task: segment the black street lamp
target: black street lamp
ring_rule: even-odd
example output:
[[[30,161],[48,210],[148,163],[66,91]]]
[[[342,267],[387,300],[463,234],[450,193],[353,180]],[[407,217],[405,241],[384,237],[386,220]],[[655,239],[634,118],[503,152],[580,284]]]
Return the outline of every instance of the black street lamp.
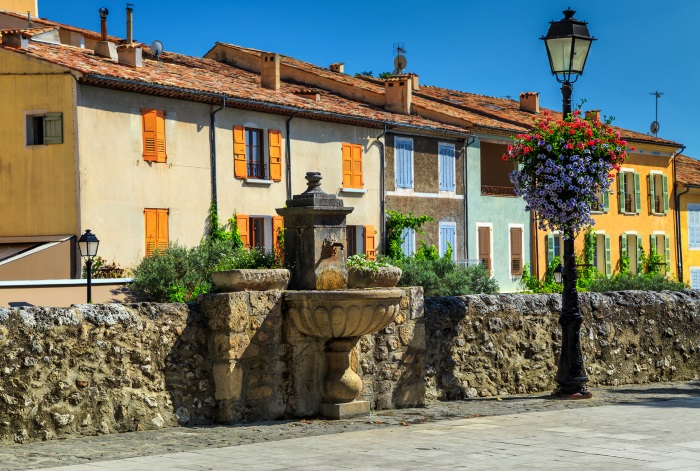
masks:
[[[555,379],[560,387],[552,395],[570,398],[589,398],[593,396],[584,386],[588,381],[583,363],[580,340],[580,329],[583,319],[580,311],[576,281],[577,275],[575,266],[574,243],[573,234],[565,234],[564,249],[562,307],[559,320],[562,330],[562,344],[558,369]],[[590,36],[586,23],[573,18],[575,11],[568,8],[563,12],[564,18],[558,21],[552,21],[547,35],[541,38],[545,41],[552,73],[562,85],[563,117],[568,117],[571,113],[571,105],[572,85],[583,72],[589,50],[594,38]]]
[[[91,303],[91,294],[92,262],[97,253],[99,242],[98,238],[92,233],[90,229],[87,229],[85,233],[78,239],[78,246],[81,256],[86,259],[87,287],[87,303]]]

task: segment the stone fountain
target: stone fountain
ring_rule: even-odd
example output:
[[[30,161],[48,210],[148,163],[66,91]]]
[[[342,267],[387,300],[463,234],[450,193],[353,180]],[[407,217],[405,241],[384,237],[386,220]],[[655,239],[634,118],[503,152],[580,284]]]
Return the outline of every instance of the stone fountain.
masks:
[[[323,401],[320,407],[321,414],[330,418],[343,418],[367,415],[370,411],[370,402],[356,400],[362,389],[362,379],[351,369],[350,354],[362,335],[376,332],[391,324],[399,310],[400,301],[404,293],[401,289],[392,288],[347,290],[346,247],[346,216],[354,210],[350,207],[344,207],[342,200],[320,189],[321,173],[307,172],[308,189],[285,203],[287,208],[277,209],[277,213],[284,216],[285,262],[291,273],[290,288],[284,295],[286,314],[296,329],[306,335],[324,339],[327,369],[321,391]]]

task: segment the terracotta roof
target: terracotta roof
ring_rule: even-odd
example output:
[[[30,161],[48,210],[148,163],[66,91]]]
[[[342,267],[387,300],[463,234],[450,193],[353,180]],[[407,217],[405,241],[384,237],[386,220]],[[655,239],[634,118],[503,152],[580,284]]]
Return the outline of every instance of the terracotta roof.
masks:
[[[147,47],[143,48],[143,67],[135,68],[95,55],[91,50],[65,45],[58,45],[30,42],[28,50],[2,45],[0,49],[37,58],[79,72],[78,81],[85,84],[219,104],[224,96],[238,106],[327,120],[358,123],[380,128],[385,122],[392,126],[403,126],[433,132],[456,134],[464,137],[468,134],[464,129],[436,122],[417,116],[411,116],[387,112],[382,108],[347,99],[324,90],[282,82],[279,91],[263,88],[258,74],[253,73],[212,60],[167,52],[162,53],[158,62]],[[319,93],[321,101],[309,100],[299,94]]]
[[[25,37],[30,38],[47,32],[54,31],[58,29],[57,27],[35,27],[37,28],[8,29],[4,29],[0,30],[0,34],[17,34],[22,33]]]
[[[31,20],[35,25],[40,25],[57,27],[64,30],[82,34],[86,37],[95,40],[101,40],[101,33],[98,32],[60,23],[43,18],[32,17]],[[0,14],[6,15],[21,19],[26,19],[27,15],[5,10],[0,10]],[[123,39],[113,36],[108,36],[106,40],[117,43],[123,41]]]
[[[681,154],[676,157],[676,181],[681,184],[700,185],[700,161],[682,154]]]
[[[413,92],[412,102],[420,115],[421,109],[436,111],[452,117],[468,121],[478,128],[482,128],[510,133],[524,132],[531,127],[534,114],[519,110],[519,101],[504,98],[500,98],[431,86],[420,85],[419,90]],[[342,83],[384,95],[384,80],[366,76],[356,76],[334,72],[328,69],[284,55],[280,56],[284,64]],[[674,147],[678,148],[683,146],[675,142],[617,127],[613,127],[627,140]],[[263,51],[220,42],[215,44],[244,51],[250,54],[259,56]],[[561,117],[561,113],[550,110],[553,116]],[[409,73],[402,76],[412,76],[417,74]]]

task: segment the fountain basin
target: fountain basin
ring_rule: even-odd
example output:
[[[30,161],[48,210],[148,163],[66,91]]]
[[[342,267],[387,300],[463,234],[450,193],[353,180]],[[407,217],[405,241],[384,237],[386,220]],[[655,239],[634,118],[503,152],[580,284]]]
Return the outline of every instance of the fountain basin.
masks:
[[[287,291],[284,296],[287,312],[294,326],[301,332],[307,335],[329,339],[357,337],[378,331],[389,325],[394,319],[399,311],[399,304],[404,294],[403,290],[396,288],[390,289],[369,289],[326,291],[307,290],[303,291]]]

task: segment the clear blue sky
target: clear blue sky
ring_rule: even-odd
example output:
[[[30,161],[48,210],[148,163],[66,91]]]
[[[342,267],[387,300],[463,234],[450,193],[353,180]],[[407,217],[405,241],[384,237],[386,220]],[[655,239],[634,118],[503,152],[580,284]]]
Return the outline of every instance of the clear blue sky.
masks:
[[[560,20],[567,5],[577,11],[576,19],[588,21],[591,34],[597,38],[592,47],[584,74],[574,86],[574,104],[586,98],[584,109],[601,109],[604,115],[616,117],[614,124],[646,134],[654,117],[654,97],[648,93],[658,90],[665,93],[659,102],[660,137],[687,145],[686,154],[700,159],[700,136],[695,111],[700,108],[700,47],[697,34],[700,4],[697,0],[659,0],[489,1],[379,1],[325,2],[268,0],[264,1],[135,1],[134,37],[147,44],[159,38],[168,50],[201,57],[217,40],[280,53],[323,66],[342,61],[348,74],[371,69],[376,74],[393,69],[392,43],[403,41],[407,51],[408,71],[418,73],[422,83],[499,97],[516,97],[523,91],[540,91],[542,107],[561,109],[559,85],[551,75],[543,42],[539,38],[547,32],[550,20]],[[99,6],[110,8],[109,33],[123,37],[125,33],[125,2],[111,0],[83,1],[39,0],[39,16],[95,30],[99,30]]]

